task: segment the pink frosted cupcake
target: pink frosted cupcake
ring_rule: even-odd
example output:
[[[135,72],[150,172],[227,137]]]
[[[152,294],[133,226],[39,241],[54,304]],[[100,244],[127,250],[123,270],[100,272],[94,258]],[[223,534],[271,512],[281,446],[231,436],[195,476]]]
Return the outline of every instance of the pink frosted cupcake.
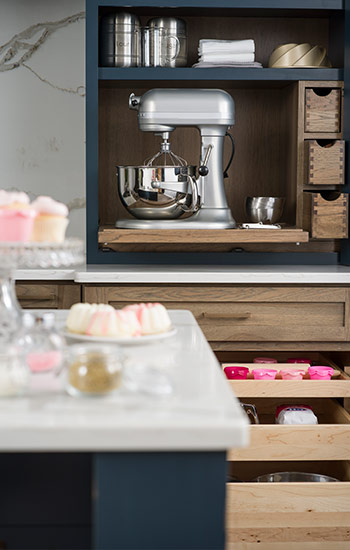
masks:
[[[34,208],[38,215],[35,219],[31,241],[46,242],[63,243],[67,227],[69,222],[68,217],[68,209],[66,205],[47,196],[40,196],[30,205]]]
[[[29,204],[29,198],[27,194],[23,192],[8,192],[4,190],[0,190],[0,241],[19,242],[26,242],[30,240],[32,232],[34,220],[37,214],[35,210]]]

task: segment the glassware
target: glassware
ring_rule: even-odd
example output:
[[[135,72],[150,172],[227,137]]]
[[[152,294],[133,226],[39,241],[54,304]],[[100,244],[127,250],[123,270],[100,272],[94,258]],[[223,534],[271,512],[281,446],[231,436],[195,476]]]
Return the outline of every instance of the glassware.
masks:
[[[14,346],[6,346],[0,350],[0,397],[10,397],[23,394],[28,389],[30,378],[30,372],[25,360],[23,350]]]
[[[62,337],[60,336],[55,327],[55,315],[51,312],[34,315],[24,312],[22,321],[23,327],[19,337],[19,345],[23,348],[27,365],[32,373],[37,373],[51,371],[56,371],[61,367],[63,360],[63,354],[65,343]]]
[[[178,38],[166,29],[158,27],[143,27],[141,30],[141,50],[142,54],[141,59],[142,66],[148,67],[152,66],[157,67],[157,66],[164,67],[170,66],[172,61],[176,60],[179,54],[180,48],[180,43]]]
[[[66,367],[64,370],[64,383],[66,391],[73,396],[95,396],[106,395],[114,392],[120,387],[122,380],[122,373],[124,362],[124,355],[117,346],[86,344],[84,345],[74,345],[68,348]]]

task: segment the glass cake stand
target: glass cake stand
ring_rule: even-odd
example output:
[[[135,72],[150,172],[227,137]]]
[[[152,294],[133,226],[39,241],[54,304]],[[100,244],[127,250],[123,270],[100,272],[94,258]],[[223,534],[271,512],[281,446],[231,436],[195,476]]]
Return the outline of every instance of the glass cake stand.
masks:
[[[62,243],[30,242],[26,243],[16,242],[0,242],[0,343],[13,341],[21,326],[22,320],[22,314],[21,309],[16,297],[14,273],[16,269],[33,269],[66,268],[81,264],[85,261],[84,248],[84,243],[79,239],[67,239]]]

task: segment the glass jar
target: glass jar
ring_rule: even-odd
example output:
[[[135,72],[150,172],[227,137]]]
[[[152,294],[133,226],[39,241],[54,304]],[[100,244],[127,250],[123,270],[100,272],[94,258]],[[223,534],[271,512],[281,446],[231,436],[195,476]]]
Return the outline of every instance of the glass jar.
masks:
[[[38,373],[59,370],[63,362],[63,353],[65,344],[64,340],[55,328],[55,315],[51,312],[34,315],[27,313],[23,313],[22,328],[18,342],[24,351],[26,358],[27,365],[32,373]]]
[[[25,356],[22,350],[17,347],[11,345],[1,348],[0,357],[0,397],[10,397],[23,394],[28,389],[30,378],[30,372],[25,360]]]
[[[73,396],[93,396],[106,395],[114,392],[120,387],[122,379],[122,371],[124,363],[124,356],[119,348],[115,346],[92,344],[81,345],[77,344],[69,347],[67,351],[67,362],[65,372],[65,387],[67,392]]]

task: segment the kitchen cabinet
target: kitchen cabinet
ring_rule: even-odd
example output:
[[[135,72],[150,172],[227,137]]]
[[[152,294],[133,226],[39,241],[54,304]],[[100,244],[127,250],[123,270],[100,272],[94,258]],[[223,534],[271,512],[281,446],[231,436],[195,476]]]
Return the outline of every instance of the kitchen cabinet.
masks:
[[[307,357],[319,363],[331,365],[335,370],[335,375],[331,380],[319,382],[312,380],[289,381],[285,380],[257,381],[252,379],[228,381],[241,401],[255,404],[261,424],[251,425],[251,442],[247,449],[228,451],[229,472],[243,483],[227,483],[226,531],[227,537],[227,548],[231,550],[254,549],[259,543],[259,548],[279,548],[288,550],[295,547],[304,548],[337,549],[347,548],[350,541],[349,523],[350,519],[350,415],[344,404],[330,397],[348,397],[350,392],[350,376],[331,359],[320,354],[308,353]],[[282,404],[303,404],[310,405],[318,418],[318,425],[275,425],[275,409]],[[282,471],[324,474],[337,478],[339,482],[268,483],[252,481],[259,475]],[[276,357],[281,361],[286,360],[286,353]],[[237,361],[237,356],[231,355],[231,361]],[[250,390],[246,386],[251,383]]]
[[[109,303],[115,307],[119,308],[131,303],[144,301],[161,302],[169,309],[188,309],[192,312],[212,347],[216,351],[252,349],[270,349],[271,345],[286,349],[310,349],[347,348],[350,340],[350,291],[347,287],[321,286],[280,285],[275,287],[264,285],[172,285],[97,285],[83,285],[83,300],[89,303]]]
[[[17,298],[22,308],[27,309],[37,308],[38,309],[68,309],[75,303],[81,301],[81,285],[74,283],[49,282],[44,281],[30,282],[22,281],[16,283],[16,290]]]
[[[309,231],[303,224],[305,195],[310,189],[307,179],[308,170],[304,145],[306,140],[345,140],[345,156],[348,148],[349,122],[347,115],[348,55],[346,46],[348,37],[344,30],[349,8],[348,0],[293,2],[284,1],[250,2],[220,0],[219,2],[191,0],[149,0],[146,5],[138,0],[126,6],[122,0],[87,0],[87,7],[87,214],[88,263],[223,263],[230,264],[250,262],[254,253],[256,263],[347,263],[350,250],[346,232],[323,233],[321,238],[310,238]],[[232,130],[236,143],[236,154],[226,189],[229,205],[237,222],[245,221],[244,200],[247,195],[286,196],[286,204],[282,219],[283,231],[262,235],[244,234],[239,230],[227,230],[228,238],[213,231],[196,236],[175,234],[166,230],[152,235],[148,232],[113,229],[116,219],[129,216],[117,197],[115,165],[141,164],[158,150],[160,140],[152,134],[138,131],[135,113],[128,110],[128,97],[132,91],[139,96],[152,87],[221,87],[231,94],[236,104],[236,122]],[[143,25],[151,16],[170,15],[186,19],[188,34],[188,67],[168,68],[136,67],[124,68],[98,66],[98,18],[117,9],[139,14]],[[270,53],[278,44],[290,42],[308,42],[325,46],[335,68],[303,69],[218,68],[208,69],[190,67],[197,61],[198,40],[203,37],[220,38],[254,38],[256,45],[256,58],[266,67]],[[198,165],[199,141],[195,128],[178,128],[171,139],[173,150],[192,164]],[[345,179],[330,179],[331,184],[322,184],[321,191],[349,192],[349,176],[346,172]],[[343,172],[341,166],[335,166],[338,175]],[[229,151],[225,150],[224,161],[228,159]],[[343,101],[343,79],[345,83],[345,97]],[[313,182],[312,189],[317,192],[317,187]]]

